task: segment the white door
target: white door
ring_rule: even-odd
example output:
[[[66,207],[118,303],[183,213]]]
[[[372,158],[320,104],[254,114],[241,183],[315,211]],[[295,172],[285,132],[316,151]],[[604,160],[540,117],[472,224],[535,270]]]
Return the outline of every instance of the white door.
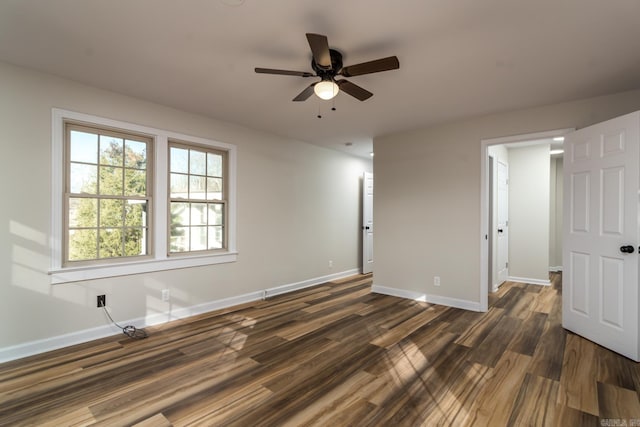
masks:
[[[636,361],[640,359],[638,343],[638,234],[640,111],[579,130],[568,135],[565,140],[564,168],[563,269],[563,327]]]
[[[497,226],[496,235],[496,256],[497,286],[506,281],[508,277],[508,183],[508,165],[498,159],[496,177],[497,183],[496,206],[497,204],[496,221]]]
[[[362,191],[363,197],[362,244],[363,254],[363,261],[362,274],[373,272],[373,174],[371,173],[365,172],[363,178],[363,187]]]

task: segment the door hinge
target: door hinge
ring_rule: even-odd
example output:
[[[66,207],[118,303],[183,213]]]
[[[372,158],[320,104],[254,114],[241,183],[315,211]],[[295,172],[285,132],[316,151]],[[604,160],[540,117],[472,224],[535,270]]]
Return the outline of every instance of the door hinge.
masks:
[[[508,268],[509,264],[507,261],[505,264],[505,268]]]

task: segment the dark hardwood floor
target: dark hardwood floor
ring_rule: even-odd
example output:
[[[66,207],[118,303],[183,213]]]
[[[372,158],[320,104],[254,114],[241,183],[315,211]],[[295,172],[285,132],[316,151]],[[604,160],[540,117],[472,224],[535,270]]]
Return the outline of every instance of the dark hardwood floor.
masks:
[[[488,313],[471,312],[370,293],[371,276],[359,276],[256,302],[147,329],[151,336],[143,340],[130,340],[124,334],[0,365],[0,425],[105,425],[174,426],[187,425],[222,426],[430,426],[434,425],[477,426],[526,425],[541,426],[640,425],[640,365],[564,330],[561,326],[561,276],[553,275],[553,286],[545,287],[506,282],[491,298]]]

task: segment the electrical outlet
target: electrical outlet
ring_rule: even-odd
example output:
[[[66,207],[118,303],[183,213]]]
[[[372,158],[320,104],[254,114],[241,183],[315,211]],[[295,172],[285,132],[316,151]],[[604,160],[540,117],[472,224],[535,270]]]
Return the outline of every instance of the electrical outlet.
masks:
[[[105,307],[106,305],[106,295],[102,294],[104,295],[98,295],[97,298],[97,308]]]
[[[440,276],[434,276],[433,282],[434,286],[440,286],[441,282],[440,284]]]
[[[170,291],[169,289],[165,289],[163,290],[162,291],[162,301],[169,301],[170,299]]]
[[[329,268],[332,268],[333,266],[333,261],[331,260],[329,260],[328,264]]]

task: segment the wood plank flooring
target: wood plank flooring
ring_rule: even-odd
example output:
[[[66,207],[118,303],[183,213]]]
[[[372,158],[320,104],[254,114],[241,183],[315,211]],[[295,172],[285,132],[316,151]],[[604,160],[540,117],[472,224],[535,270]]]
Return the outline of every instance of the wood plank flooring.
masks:
[[[371,275],[356,276],[273,298],[149,328],[150,338],[136,341],[120,335],[0,365],[0,425],[77,426],[85,425],[112,426],[434,426],[501,426],[506,425],[559,426],[640,425],[640,365],[564,330],[561,326],[561,275],[553,275],[551,287],[506,282],[491,298],[488,313],[476,313],[370,293]]]

